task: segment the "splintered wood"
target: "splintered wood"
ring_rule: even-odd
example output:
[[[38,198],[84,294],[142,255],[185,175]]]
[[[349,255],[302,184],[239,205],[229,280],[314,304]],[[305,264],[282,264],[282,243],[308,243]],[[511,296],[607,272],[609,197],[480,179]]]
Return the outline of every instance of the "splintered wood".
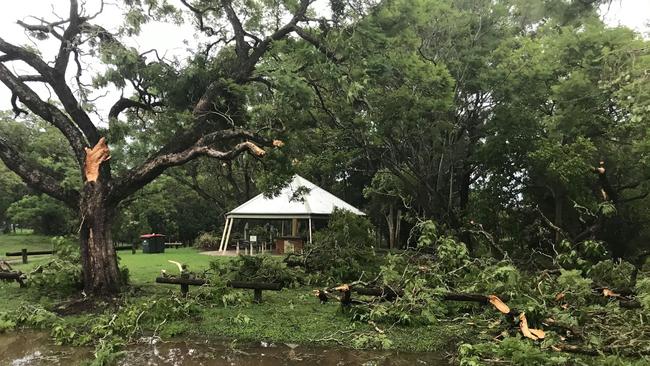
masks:
[[[86,148],[85,149],[86,154],[84,171],[86,178],[87,182],[96,182],[99,176],[99,171],[101,163],[110,159],[110,151],[104,137],[101,137],[98,142],[92,149]]]
[[[604,297],[620,297],[621,295],[607,288],[604,288],[602,291]]]
[[[537,340],[545,338],[545,332],[540,329],[528,328],[527,318],[523,312],[519,315],[520,324],[519,322],[520,329],[523,335],[528,338],[533,340]]]
[[[522,334],[526,337],[533,340],[537,340],[544,339],[545,335],[544,331],[540,329],[529,328],[527,320],[525,313],[522,312],[519,316],[519,327]],[[511,313],[510,308],[498,297],[494,295],[488,295],[487,298],[490,303],[500,312],[507,315]]]
[[[350,290],[350,288],[348,284],[342,284],[342,285],[335,287],[334,290],[342,292],[349,292]]]
[[[487,297],[489,302],[498,310],[502,313],[505,314],[509,314],[510,312],[510,308],[498,297],[494,295],[488,295]]]
[[[250,152],[256,156],[261,157],[265,155],[266,153],[267,152],[252,142],[248,141],[245,142],[245,143],[250,151]]]

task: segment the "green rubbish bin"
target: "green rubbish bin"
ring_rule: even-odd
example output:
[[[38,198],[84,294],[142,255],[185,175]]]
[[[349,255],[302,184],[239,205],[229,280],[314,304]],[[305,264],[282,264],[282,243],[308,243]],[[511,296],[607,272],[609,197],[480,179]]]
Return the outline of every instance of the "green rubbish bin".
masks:
[[[164,253],[165,249],[165,235],[152,233],[153,234],[146,234],[139,236],[143,240],[142,245],[142,249],[143,253]]]

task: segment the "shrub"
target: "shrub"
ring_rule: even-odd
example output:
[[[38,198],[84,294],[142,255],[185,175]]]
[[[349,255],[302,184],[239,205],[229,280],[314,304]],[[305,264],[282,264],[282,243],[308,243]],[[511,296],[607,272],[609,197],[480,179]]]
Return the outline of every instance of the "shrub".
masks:
[[[220,237],[217,236],[210,232],[204,232],[195,239],[194,246],[202,250],[217,250],[219,246],[220,242]]]

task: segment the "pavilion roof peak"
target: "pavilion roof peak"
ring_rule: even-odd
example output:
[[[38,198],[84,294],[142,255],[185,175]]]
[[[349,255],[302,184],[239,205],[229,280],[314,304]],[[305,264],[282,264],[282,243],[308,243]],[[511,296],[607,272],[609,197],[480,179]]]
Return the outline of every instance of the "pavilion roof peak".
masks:
[[[288,185],[283,188],[278,195],[271,197],[260,194],[227,213],[228,217],[259,217],[266,216],[270,217],[279,216],[294,216],[329,215],[337,208],[347,210],[359,215],[365,215],[360,210],[304,178],[298,175],[294,175]]]

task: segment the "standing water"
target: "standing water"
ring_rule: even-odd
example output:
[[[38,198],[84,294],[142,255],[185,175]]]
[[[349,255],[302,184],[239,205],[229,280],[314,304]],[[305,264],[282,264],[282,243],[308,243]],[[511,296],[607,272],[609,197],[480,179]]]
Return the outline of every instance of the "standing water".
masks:
[[[159,365],[188,366],[253,366],[306,365],[338,366],[347,365],[388,365],[392,366],[405,365],[428,365],[441,366],[447,363],[436,353],[410,353],[383,351],[363,351],[344,349],[305,347],[291,344],[243,343],[219,341],[202,342],[195,340],[163,342],[158,339],[143,339],[138,344],[128,347],[125,354],[117,364],[122,366]],[[48,334],[43,332],[15,332],[0,335],[0,365],[15,366],[70,366],[79,365],[93,358],[92,349],[84,347],[63,347],[54,345],[50,340]]]

